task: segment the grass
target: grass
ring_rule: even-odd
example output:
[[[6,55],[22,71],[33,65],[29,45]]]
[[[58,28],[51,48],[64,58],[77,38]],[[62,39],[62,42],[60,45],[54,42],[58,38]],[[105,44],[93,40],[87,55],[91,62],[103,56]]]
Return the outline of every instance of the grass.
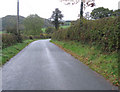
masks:
[[[4,31],[0,31],[0,34],[5,33],[7,32]]]
[[[0,59],[3,59],[1,61],[3,62],[0,62],[1,66],[0,64],[1,67],[3,63],[4,64],[8,61],[14,56],[18,53],[30,43],[34,41],[35,40],[26,40],[24,41],[22,42],[24,43],[18,43],[12,46],[2,49],[2,51],[0,50],[2,53],[2,55],[0,55]]]
[[[71,26],[61,26],[59,27],[64,29],[69,27]],[[45,33],[46,28],[42,28],[43,33]]]
[[[45,33],[46,28],[42,28],[43,33]]]
[[[80,43],[71,41],[52,41],[54,40],[50,41],[54,43],[58,46],[64,50],[69,53],[76,58],[91,68],[91,69],[95,71],[103,76],[112,83],[117,86],[120,86],[118,82],[118,56],[117,52],[114,52],[110,54],[104,53],[97,47],[94,46],[90,47],[89,45],[85,44],[84,45]]]
[[[61,26],[59,27],[64,29],[69,27],[71,26]]]

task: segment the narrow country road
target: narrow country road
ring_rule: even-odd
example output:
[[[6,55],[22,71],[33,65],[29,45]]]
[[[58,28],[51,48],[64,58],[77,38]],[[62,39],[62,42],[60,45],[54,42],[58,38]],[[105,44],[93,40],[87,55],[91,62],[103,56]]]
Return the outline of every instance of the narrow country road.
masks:
[[[3,90],[110,90],[115,89],[117,88],[113,86],[101,76],[90,69],[85,65],[80,62],[70,55],[65,52],[55,45],[49,42],[49,40],[40,40],[33,42],[28,46],[24,49],[7,63],[3,66],[2,71],[2,86]]]

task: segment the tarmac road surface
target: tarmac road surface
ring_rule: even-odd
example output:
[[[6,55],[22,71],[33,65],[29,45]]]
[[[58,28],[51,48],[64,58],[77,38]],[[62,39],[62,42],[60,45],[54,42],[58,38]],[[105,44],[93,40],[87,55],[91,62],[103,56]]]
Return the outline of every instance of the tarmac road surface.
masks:
[[[58,47],[52,43],[49,42],[49,40],[39,40],[33,42],[19,53],[14,57],[7,63],[3,66],[2,71],[2,89],[5,90],[108,90],[117,89],[117,87],[115,87],[112,85],[101,76],[95,72],[93,71],[81,62],[76,59],[69,54],[65,52]]]

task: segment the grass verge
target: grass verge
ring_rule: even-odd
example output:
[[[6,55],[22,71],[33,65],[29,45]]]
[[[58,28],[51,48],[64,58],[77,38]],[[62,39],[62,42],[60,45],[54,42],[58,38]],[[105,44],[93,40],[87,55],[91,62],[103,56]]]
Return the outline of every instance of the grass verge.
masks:
[[[14,56],[18,53],[24,48],[32,42],[36,40],[27,40],[23,41],[23,43],[18,43],[12,46],[2,49],[1,53],[2,51],[2,55],[0,55],[1,62],[0,63],[1,65],[0,66],[1,66],[7,62],[8,61]]]
[[[65,51],[69,53],[76,58],[88,66],[93,70],[100,74],[106,78],[108,80],[114,85],[116,86],[120,86],[118,80],[118,56],[117,52],[114,52],[110,54],[104,53],[98,48],[93,46],[91,48],[90,46],[86,44],[82,44],[77,42],[69,41],[57,41],[51,40],[51,42],[55,44],[61,48]]]

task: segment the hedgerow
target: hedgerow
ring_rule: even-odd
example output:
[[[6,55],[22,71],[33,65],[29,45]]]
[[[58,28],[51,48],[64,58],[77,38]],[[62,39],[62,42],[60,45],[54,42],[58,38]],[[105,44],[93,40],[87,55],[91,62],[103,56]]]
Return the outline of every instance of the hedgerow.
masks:
[[[2,44],[2,49],[3,48],[5,48],[13,45],[17,43],[18,43],[17,38],[17,36],[13,34],[9,33],[3,33],[5,34],[0,34],[0,38],[2,41],[2,43],[1,42],[0,45]],[[51,38],[51,35],[49,34],[42,34],[42,33],[39,35],[24,35],[22,34],[21,36],[23,40],[34,39],[46,39]]]
[[[81,25],[80,20],[78,20],[68,28],[66,29],[60,29],[60,30],[53,33],[52,38],[52,39],[59,40],[74,40],[80,42],[84,44],[97,45],[104,51],[108,52],[117,51],[118,47],[118,38],[120,31],[120,17],[115,17],[117,18],[105,18],[97,20],[91,20],[81,19],[82,23]]]
[[[2,36],[2,48],[5,48],[15,44],[16,42],[17,44],[17,37],[15,35],[4,33],[6,34],[1,34]]]

